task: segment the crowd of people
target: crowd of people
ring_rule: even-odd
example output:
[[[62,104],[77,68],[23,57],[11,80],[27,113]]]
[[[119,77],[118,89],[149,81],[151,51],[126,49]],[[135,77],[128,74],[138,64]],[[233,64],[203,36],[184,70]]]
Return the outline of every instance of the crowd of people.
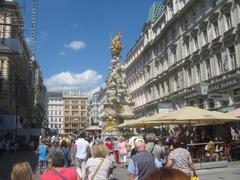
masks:
[[[111,135],[104,138],[100,136],[90,136],[86,137],[84,133],[80,133],[78,137],[69,136],[69,135],[62,136],[40,137],[39,144],[35,153],[38,155],[39,165],[40,180],[63,180],[87,180],[101,180],[114,179],[113,172],[115,167],[127,169],[130,180],[139,179],[137,180],[149,179],[152,177],[162,177],[163,179],[169,177],[173,174],[178,173],[182,174],[182,180],[189,179],[191,175],[196,175],[196,174],[189,151],[181,146],[179,139],[175,138],[169,140],[170,143],[168,147],[164,146],[161,140],[152,133],[145,134],[144,136],[133,136],[127,140],[123,137],[115,137]],[[30,166],[26,161],[15,165],[13,168],[11,176],[12,180],[17,180],[21,177],[23,173],[26,180],[30,180],[34,179],[34,176]],[[160,172],[169,173],[169,175],[160,174]],[[194,174],[190,174],[192,170]]]

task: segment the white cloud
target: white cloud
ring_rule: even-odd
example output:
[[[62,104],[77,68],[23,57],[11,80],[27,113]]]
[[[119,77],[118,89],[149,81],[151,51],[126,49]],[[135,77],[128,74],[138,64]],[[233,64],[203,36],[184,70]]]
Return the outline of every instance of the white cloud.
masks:
[[[65,51],[61,51],[60,53],[59,51],[59,55],[65,55],[67,53]]]
[[[48,90],[61,90],[65,91],[70,90],[79,90],[83,93],[91,91],[91,90],[96,88],[100,83],[102,79],[102,75],[93,70],[87,70],[81,73],[75,73],[68,71],[59,73],[52,76],[45,80],[44,83],[47,87]]]
[[[86,92],[85,91],[83,95],[90,97],[96,92],[100,91],[101,88],[105,88],[106,87],[106,83],[102,83],[102,84],[94,88],[89,91]]]
[[[69,43],[70,44],[65,45],[65,47],[70,48],[74,50],[79,50],[86,47],[85,43],[82,41],[73,41]]]

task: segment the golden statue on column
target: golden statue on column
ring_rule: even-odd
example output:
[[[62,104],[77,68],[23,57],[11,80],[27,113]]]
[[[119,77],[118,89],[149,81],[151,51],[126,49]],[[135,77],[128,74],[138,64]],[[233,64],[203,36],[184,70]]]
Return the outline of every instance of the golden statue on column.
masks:
[[[122,36],[121,36],[120,32],[117,32],[112,41],[110,49],[111,50],[111,54],[114,56],[119,56],[120,53],[123,48],[122,44],[120,42]]]

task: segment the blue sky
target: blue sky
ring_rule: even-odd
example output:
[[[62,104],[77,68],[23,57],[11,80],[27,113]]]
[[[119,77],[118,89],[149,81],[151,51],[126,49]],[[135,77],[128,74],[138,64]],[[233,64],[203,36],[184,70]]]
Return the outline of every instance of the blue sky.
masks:
[[[148,11],[154,0],[38,0],[38,10],[36,36],[36,58],[40,65],[46,85],[52,90],[61,90],[78,89],[84,92],[90,91],[103,83],[107,75],[111,57],[108,49],[110,45],[111,39],[118,30],[122,33],[122,43],[124,47],[122,54],[122,60],[140,35],[144,22],[146,22],[148,15]],[[30,22],[31,10],[31,0],[25,0],[25,37],[29,37]]]

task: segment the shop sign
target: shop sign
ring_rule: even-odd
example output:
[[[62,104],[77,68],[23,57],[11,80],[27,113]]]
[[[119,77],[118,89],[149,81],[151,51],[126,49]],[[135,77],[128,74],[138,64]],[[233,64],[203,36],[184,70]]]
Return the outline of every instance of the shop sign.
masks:
[[[230,79],[232,80],[228,80],[224,82],[216,84],[212,86],[210,84],[209,90],[211,91],[220,90],[218,89],[228,88],[235,85],[239,84],[239,80],[235,79]]]
[[[208,94],[208,98],[211,99],[222,101],[228,101],[229,99],[229,95],[225,94]]]

